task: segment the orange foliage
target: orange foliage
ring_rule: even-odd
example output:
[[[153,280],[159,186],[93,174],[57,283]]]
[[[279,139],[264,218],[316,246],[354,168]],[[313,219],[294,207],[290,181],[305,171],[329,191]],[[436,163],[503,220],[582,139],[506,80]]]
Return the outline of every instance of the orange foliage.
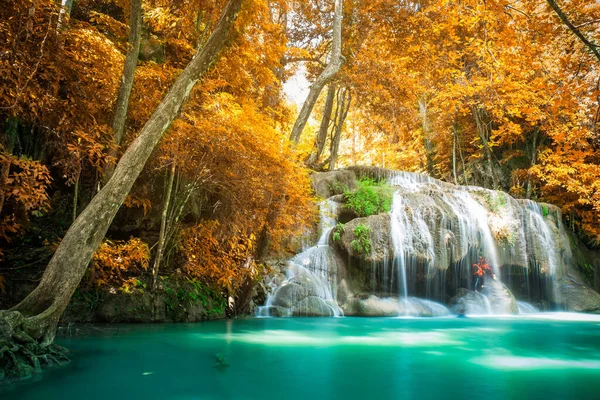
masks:
[[[94,285],[116,287],[125,290],[129,290],[133,279],[140,276],[143,272],[147,270],[150,262],[150,250],[147,244],[136,238],[132,238],[128,241],[115,241],[105,240],[95,252],[92,259],[93,265],[90,280]]]
[[[224,230],[217,221],[207,221],[199,225],[181,232],[181,250],[187,259],[185,270],[190,276],[201,279],[210,284],[214,284],[230,293],[234,293],[236,289],[248,279],[256,279],[265,272],[265,266],[254,263],[253,256],[254,247],[257,239],[252,235],[247,235],[241,230],[229,226]]]
[[[51,180],[48,169],[36,161],[16,157],[7,153],[0,146],[0,170],[2,174],[0,178],[0,210],[2,210],[0,222],[0,239],[9,242],[13,236],[19,233],[30,215],[46,211],[49,205],[49,201],[46,189]],[[0,250],[0,258],[2,253]]]

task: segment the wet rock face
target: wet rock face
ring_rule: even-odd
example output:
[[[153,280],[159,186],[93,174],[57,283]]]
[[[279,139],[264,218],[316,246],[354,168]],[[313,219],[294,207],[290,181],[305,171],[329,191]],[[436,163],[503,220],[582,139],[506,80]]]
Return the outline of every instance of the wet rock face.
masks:
[[[481,292],[470,290],[463,288],[458,289],[457,293],[449,302],[450,308],[454,313],[467,314],[519,314],[517,302],[514,296],[511,292],[503,283],[486,275]]]
[[[482,290],[482,294],[488,299],[491,307],[491,312],[494,314],[518,314],[518,307],[517,302],[514,296],[508,288],[503,283],[496,279],[486,276]]]
[[[338,305],[333,299],[327,282],[325,282],[307,269],[296,264],[292,264],[288,266],[288,273],[291,277],[277,288],[273,294],[268,305],[269,310],[261,310],[262,314],[273,316],[334,316],[338,310]]]
[[[571,279],[566,279],[562,280],[559,286],[559,292],[560,304],[568,311],[576,312],[595,313],[600,314],[600,294],[592,289]]]
[[[508,266],[527,268],[534,264],[542,275],[562,277],[567,265],[573,262],[573,244],[561,223],[560,211],[556,206],[515,199],[503,192],[474,187],[461,187],[433,179],[423,175],[406,173],[364,168],[352,168],[356,176],[386,176],[396,190],[392,212],[364,218],[352,218],[351,213],[343,213],[344,205],[340,209],[346,225],[342,231],[342,239],[335,245],[343,254],[370,263],[381,263],[392,260],[399,247],[404,256],[442,271],[446,270],[475,252],[483,254],[489,264],[498,272],[501,267]],[[359,224],[369,227],[373,251],[359,255],[352,247],[353,231]]]

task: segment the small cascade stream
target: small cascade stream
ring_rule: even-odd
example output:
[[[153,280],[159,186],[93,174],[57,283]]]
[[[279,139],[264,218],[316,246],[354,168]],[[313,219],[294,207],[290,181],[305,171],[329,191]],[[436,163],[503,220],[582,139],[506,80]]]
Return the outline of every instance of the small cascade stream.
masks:
[[[285,280],[268,296],[265,306],[259,308],[257,315],[262,317],[277,316],[290,316],[295,315],[304,316],[328,314],[337,317],[343,314],[337,303],[337,273],[341,262],[338,256],[328,243],[331,232],[337,222],[336,217],[339,204],[329,199],[320,203],[320,236],[316,245],[308,248],[291,259],[288,263]]]

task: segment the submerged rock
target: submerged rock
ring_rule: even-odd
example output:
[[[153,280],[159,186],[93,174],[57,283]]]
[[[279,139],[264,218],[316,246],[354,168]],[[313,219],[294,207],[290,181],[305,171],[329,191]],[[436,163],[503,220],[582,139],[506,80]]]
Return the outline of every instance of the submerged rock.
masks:
[[[499,280],[486,277],[482,290],[482,293],[489,301],[492,313],[497,314],[518,314],[518,307],[516,299],[509,289],[501,282]]]
[[[394,317],[403,316],[426,317],[436,317],[448,315],[449,311],[444,305],[429,300],[412,297],[405,299],[400,299],[393,297],[380,298],[374,295],[372,295],[365,299],[360,299],[354,298],[349,303],[342,307],[346,315],[370,317]]]
[[[492,312],[491,306],[489,300],[481,293],[463,288],[459,288],[457,294],[449,301],[451,312],[465,314],[491,314]]]

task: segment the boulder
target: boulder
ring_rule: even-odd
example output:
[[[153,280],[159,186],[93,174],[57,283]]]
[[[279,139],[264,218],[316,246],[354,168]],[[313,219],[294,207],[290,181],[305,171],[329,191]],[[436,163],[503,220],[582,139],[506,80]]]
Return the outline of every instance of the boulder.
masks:
[[[481,293],[463,288],[459,288],[456,295],[451,299],[449,303],[451,311],[455,313],[474,314],[491,314],[491,306],[489,300]]]
[[[564,278],[559,285],[559,302],[567,311],[593,313],[600,313],[600,294],[592,289],[572,279]]]
[[[342,194],[347,190],[353,190],[357,189],[356,176],[353,171],[345,170],[333,170],[335,171],[323,172],[316,172],[311,175],[313,188],[316,194],[320,197],[326,199],[332,196]]]
[[[339,230],[340,236],[339,240],[333,241],[333,245],[346,255],[370,263],[381,263],[389,259],[393,256],[393,250],[390,241],[390,217],[388,213],[361,218],[357,218],[347,223]],[[353,249],[352,242],[355,238],[354,231],[358,225],[363,225],[369,228],[370,232],[370,237],[371,251],[360,253]]]
[[[352,298],[343,308],[345,315],[355,316],[376,317],[396,317],[400,315],[400,309],[398,301],[396,298],[380,298],[374,295],[372,295],[365,299]]]
[[[492,313],[497,314],[518,314],[518,307],[516,299],[509,289],[499,280],[486,276],[482,290],[482,293],[489,301]]]
[[[334,302],[325,300],[319,297],[315,296],[309,296],[296,303],[291,309],[291,314],[294,316],[334,316],[338,306]]]

